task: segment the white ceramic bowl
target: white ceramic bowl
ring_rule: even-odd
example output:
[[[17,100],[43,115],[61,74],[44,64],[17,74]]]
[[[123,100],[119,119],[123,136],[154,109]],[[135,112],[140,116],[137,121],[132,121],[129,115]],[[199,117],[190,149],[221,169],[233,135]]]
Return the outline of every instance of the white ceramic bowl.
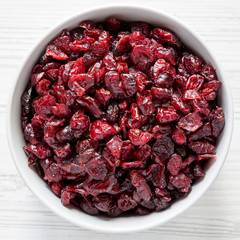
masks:
[[[206,191],[214,181],[220,171],[228,152],[232,134],[233,116],[233,112],[231,95],[227,79],[224,76],[221,67],[209,49],[200,37],[179,20],[159,10],[149,9],[145,7],[122,5],[115,6],[110,6],[102,7],[82,12],[62,22],[44,35],[30,52],[23,63],[17,76],[10,98],[8,108],[7,123],[8,139],[11,152],[16,166],[20,174],[33,193],[47,206],[54,212],[69,221],[79,226],[103,232],[122,233],[138,231],[150,228],[164,223],[178,215],[195,203]],[[21,106],[20,101],[21,96],[28,81],[33,67],[46,46],[61,30],[66,28],[71,29],[77,26],[80,21],[85,20],[91,20],[98,21],[104,19],[109,16],[114,16],[121,19],[133,21],[135,20],[144,21],[173,30],[180,38],[182,42],[199,55],[208,63],[212,64],[217,70],[218,79],[223,83],[222,88],[219,94],[219,103],[223,108],[225,113],[226,121],[225,127],[219,139],[217,149],[217,161],[213,163],[209,163],[210,168],[207,171],[206,178],[193,186],[192,191],[187,197],[174,203],[171,207],[161,212],[151,214],[144,216],[137,216],[113,218],[93,216],[88,215],[81,211],[71,207],[64,207],[61,202],[50,190],[47,185],[27,164],[27,159],[25,154],[22,149],[25,144],[20,119]]]

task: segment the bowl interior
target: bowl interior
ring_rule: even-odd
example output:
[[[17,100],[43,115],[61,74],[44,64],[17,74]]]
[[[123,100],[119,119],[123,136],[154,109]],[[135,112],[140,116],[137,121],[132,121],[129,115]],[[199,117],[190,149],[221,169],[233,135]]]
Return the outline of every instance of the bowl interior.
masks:
[[[12,93],[8,110],[8,136],[11,152],[16,165],[21,175],[34,194],[51,209],[58,214],[68,220],[80,226],[104,232],[131,232],[146,229],[164,223],[185,210],[201,197],[215,179],[222,166],[228,150],[230,142],[232,130],[232,105],[230,92],[226,81],[223,77],[221,68],[202,40],[178,20],[166,14],[156,10],[146,9],[146,7],[122,6],[112,6],[95,9],[81,13],[65,21],[46,34],[32,50],[24,62],[17,77],[15,86]],[[146,216],[137,216],[113,218],[90,216],[72,207],[67,208],[62,205],[60,199],[53,194],[43,180],[31,169],[27,165],[27,159],[22,149],[25,144],[20,121],[21,104],[20,101],[21,95],[28,81],[33,67],[47,44],[64,28],[71,29],[77,26],[80,21],[91,19],[89,20],[99,21],[104,19],[109,16],[112,16],[129,21],[145,21],[160,26],[169,28],[179,36],[182,42],[192,50],[201,56],[207,63],[211,63],[217,70],[218,79],[224,84],[219,95],[219,104],[223,107],[226,118],[226,125],[219,139],[217,149],[217,160],[213,165],[213,161],[208,163],[212,166],[208,170],[205,178],[194,186],[189,196],[181,200],[176,202],[169,208],[159,213],[152,213]]]

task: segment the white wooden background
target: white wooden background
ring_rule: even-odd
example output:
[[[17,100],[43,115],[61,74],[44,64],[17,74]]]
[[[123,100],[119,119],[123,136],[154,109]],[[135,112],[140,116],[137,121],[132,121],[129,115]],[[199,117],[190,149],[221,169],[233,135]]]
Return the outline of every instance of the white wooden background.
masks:
[[[12,161],[8,148],[5,129],[6,115],[6,107],[9,91],[14,80],[19,65],[29,49],[47,30],[63,19],[81,10],[110,3],[118,3],[119,0],[38,0],[0,0],[0,239],[38,240],[43,239],[85,239],[89,240],[98,239],[123,239],[128,240],[137,239],[142,240],[149,239],[182,239],[186,240],[207,239],[240,239],[240,147],[239,143],[240,127],[240,0],[234,0],[127,0],[120,0],[121,3],[144,3],[154,8],[165,10],[180,18],[191,27],[195,29],[207,42],[222,64],[231,85],[234,102],[235,120],[234,132],[230,151],[225,164],[219,176],[207,193],[192,207],[184,213],[163,226],[139,233],[126,235],[113,235],[94,232],[72,225],[48,210],[28,189],[17,172]]]

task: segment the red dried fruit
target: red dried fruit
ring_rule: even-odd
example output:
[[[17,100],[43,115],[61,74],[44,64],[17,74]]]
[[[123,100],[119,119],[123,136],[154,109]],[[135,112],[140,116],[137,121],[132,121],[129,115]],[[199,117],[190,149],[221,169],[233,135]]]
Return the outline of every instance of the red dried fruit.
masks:
[[[157,111],[157,118],[156,116],[158,123],[162,124],[165,123],[169,123],[178,119],[179,117],[179,116],[175,110],[174,109],[170,109],[158,108]]]
[[[49,45],[46,50],[46,56],[52,57],[57,60],[67,60],[68,58],[68,57],[65,53],[60,50],[54,45]]]
[[[182,167],[182,160],[181,156],[175,153],[172,155],[171,155],[169,159],[167,164],[167,168],[171,174],[171,175],[175,175],[174,176],[178,174]]]
[[[189,114],[181,118],[180,119],[178,123],[178,126],[183,129],[191,132],[195,132],[196,130],[202,126],[202,124],[203,124],[199,115],[195,113],[189,113]]]
[[[143,115],[151,115],[153,114],[155,110],[155,106],[153,101],[152,100],[152,96],[150,91],[148,90],[145,91],[141,93],[138,92],[136,95],[136,102]]]
[[[169,183],[173,185],[175,188],[180,189],[184,192],[187,192],[190,187],[191,182],[192,182],[190,178],[188,177],[183,173],[179,173],[179,174],[175,176],[171,176],[171,174],[169,178]]]
[[[199,129],[195,132],[188,135],[188,140],[189,142],[199,140],[201,139],[212,135],[212,131],[210,123],[208,123],[210,122],[206,123]]]
[[[84,115],[83,114],[81,111],[77,111],[71,118],[70,121],[70,125],[74,132],[75,137],[79,138],[88,128],[90,123],[89,118],[88,116]]]
[[[153,164],[149,167],[149,171],[147,173],[147,177],[148,181],[151,181],[155,187],[157,187],[163,189],[167,186],[166,178],[165,167],[160,165],[161,164]]]
[[[120,23],[122,23],[117,19],[113,17],[108,17],[110,18],[107,18],[105,22],[107,27],[110,31],[118,31],[120,27]]]
[[[56,117],[63,118],[67,118],[71,117],[72,114],[70,109],[64,104],[60,104],[56,103],[56,106],[52,106],[51,108],[52,112]]]
[[[216,151],[216,147],[208,142],[206,141],[199,141],[197,142],[192,142],[188,144],[189,148],[195,152],[199,154],[214,154]]]
[[[161,161],[164,161],[168,159],[174,152],[174,144],[170,137],[165,137],[163,138],[158,140],[153,144],[152,148],[152,152],[159,157]]]
[[[149,140],[150,141],[153,136],[153,135],[147,132],[144,132],[138,129],[130,129],[128,135],[129,138],[133,145],[137,146],[146,144]]]
[[[95,94],[95,98],[101,103],[104,108],[105,108],[111,97],[111,92],[102,88],[103,89],[96,90]]]
[[[110,141],[106,143],[107,148],[109,149],[112,155],[118,157],[116,158],[120,158],[122,150],[123,144],[122,140],[116,136],[114,136]]]
[[[171,136],[174,142],[179,145],[186,144],[187,140],[185,132],[177,126],[172,130]]]
[[[51,156],[51,150],[44,145],[43,143],[31,144],[29,143],[27,146],[23,147],[24,150],[29,153],[32,153],[38,157],[38,158],[43,159],[44,159]]]
[[[180,46],[180,42],[179,40],[174,34],[160,28],[154,28],[151,33],[151,37],[155,39],[160,43],[163,44],[167,43],[172,45],[176,45],[178,47]]]
[[[137,205],[137,203],[134,199],[133,201],[133,197],[127,192],[123,192],[125,193],[121,193],[118,198],[118,208],[122,210],[123,211],[127,211],[131,209],[136,207]]]
[[[204,80],[204,78],[200,75],[192,75],[192,76],[188,78],[188,80],[186,84],[186,89],[193,89],[197,91],[200,90],[201,86],[202,87]]]
[[[130,175],[131,177],[131,181],[133,185],[136,189],[136,191],[139,197],[145,201],[147,202],[151,199],[152,195],[151,189],[150,188],[144,176],[140,173],[134,170],[132,170]]]
[[[113,98],[120,99],[124,98],[125,96],[125,94],[123,84],[118,73],[113,71],[109,71],[105,76],[105,81],[106,87],[112,94]]]
[[[90,128],[90,136],[92,140],[97,141],[101,140],[106,139],[111,136],[115,134],[115,128],[107,123],[100,120],[94,121],[96,122],[91,123]]]
[[[202,69],[202,61],[198,56],[191,54],[186,54],[184,60],[184,64],[187,70],[192,74],[200,73]]]
[[[217,108],[211,112],[210,116],[209,116],[211,120],[212,132],[213,137],[217,138],[220,134],[221,133],[225,123],[224,114],[223,109],[219,107],[215,107]]]
[[[153,63],[154,63],[155,57],[151,50],[151,49],[146,46],[142,45],[140,45],[134,47],[131,53],[131,58],[133,63],[137,69],[143,72],[147,72]]]
[[[152,87],[151,89],[151,93],[156,99],[163,100],[169,99],[171,96],[171,92],[170,90],[166,88],[162,88]]]
[[[207,81],[213,81],[217,79],[216,73],[214,69],[211,65],[207,64],[202,68],[202,72],[201,73]]]
[[[51,107],[56,105],[56,101],[54,97],[50,95],[44,95],[44,96],[37,100],[36,109],[36,111],[39,115],[45,119],[51,116],[52,114],[52,109]]]
[[[181,97],[180,96],[176,94],[172,94],[171,98],[171,102],[174,108],[180,111],[184,114],[188,114],[190,111],[187,106],[183,101]]]
[[[183,45],[175,34],[166,29],[162,29],[144,22],[126,22],[110,17],[104,22],[95,23],[90,21],[82,21],[78,27],[69,31],[65,29],[54,39],[48,45],[39,60],[33,68],[30,80],[21,98],[22,109],[21,122],[26,142],[24,149],[28,159],[26,163],[36,169],[39,176],[45,180],[54,193],[61,198],[62,204],[67,205],[71,203],[91,215],[103,214],[115,217],[125,213],[132,213],[143,215],[169,207],[174,200],[188,195],[194,182],[205,175],[203,167],[208,160],[216,157],[216,142],[224,126],[224,116],[223,109],[217,105],[216,97],[221,86],[213,67],[194,54]]]
[[[97,157],[86,163],[85,168],[86,172],[90,175],[90,177],[97,180],[101,180],[105,179],[108,173],[107,165],[103,158],[99,158]]]
[[[168,125],[155,125],[152,129],[153,137],[157,139],[160,139],[170,134],[171,132],[171,127]]]

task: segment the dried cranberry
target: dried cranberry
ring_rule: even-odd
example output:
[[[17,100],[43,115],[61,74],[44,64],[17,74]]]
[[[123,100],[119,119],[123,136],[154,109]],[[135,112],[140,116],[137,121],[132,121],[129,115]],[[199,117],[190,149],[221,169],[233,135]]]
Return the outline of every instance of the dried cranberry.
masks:
[[[171,205],[176,199],[188,196],[195,181],[205,176],[204,165],[211,159],[216,159],[216,143],[223,129],[225,121],[223,109],[218,106],[216,98],[222,84],[218,79],[214,68],[188,49],[172,31],[143,22],[127,22],[109,16],[104,22],[83,21],[75,29],[63,31],[46,46],[45,50],[34,67],[28,83],[21,97],[22,112],[21,121],[26,145],[23,149],[27,156],[27,164],[35,169],[39,176],[46,181],[53,193],[61,199],[63,205],[73,204],[88,214],[93,215],[103,214],[114,217],[127,213],[144,215],[154,211],[161,211]]]

